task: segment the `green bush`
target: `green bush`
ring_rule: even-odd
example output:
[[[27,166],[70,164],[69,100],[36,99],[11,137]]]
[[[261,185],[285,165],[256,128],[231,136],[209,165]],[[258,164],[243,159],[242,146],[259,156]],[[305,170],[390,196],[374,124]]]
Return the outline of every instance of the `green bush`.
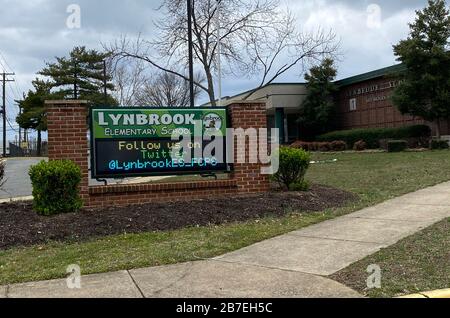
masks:
[[[353,149],[353,150],[358,151],[363,151],[367,149],[367,145],[365,141],[361,140],[359,141],[358,141],[354,144]]]
[[[304,150],[313,152],[318,151],[322,152],[339,151],[344,151],[348,148],[347,147],[346,143],[342,141],[326,142],[310,142],[298,141],[293,143],[290,147],[291,147]]]
[[[363,139],[369,149],[374,149],[379,148],[381,139],[396,139],[419,138],[431,136],[431,129],[425,125],[416,125],[414,126],[410,126],[398,128],[382,128],[360,129],[338,131],[325,134],[317,137],[317,141],[327,141],[331,142],[337,140],[342,140],[348,144],[349,148],[353,148],[355,143]]]
[[[311,142],[297,141],[292,144],[291,143],[291,147],[298,149],[302,149],[306,151],[309,151],[312,143]]]
[[[387,150],[392,153],[395,152],[401,152],[405,151],[408,147],[408,145],[407,141],[401,140],[389,140],[387,144]]]
[[[343,141],[335,141],[331,142],[331,149],[334,151],[341,152],[347,150],[347,144]]]
[[[450,147],[448,142],[444,140],[433,139],[430,143],[430,148],[433,150],[438,150],[449,149]]]
[[[305,183],[305,176],[310,164],[310,154],[302,149],[297,149],[290,147],[281,147],[279,151],[279,170],[273,177],[274,180],[287,189],[291,189],[291,186],[295,184],[299,185]]]
[[[331,151],[331,143],[327,142],[322,142],[318,144],[318,148],[320,152],[327,152]]]
[[[304,180],[304,181],[291,184],[289,187],[289,191],[294,191],[292,192],[301,191],[308,191],[310,187],[310,185],[308,181]]]
[[[48,216],[63,213],[74,212],[78,210],[82,207],[82,202],[79,195],[79,185],[81,181],[81,169],[71,161],[64,160],[62,161],[52,161],[48,162],[42,161],[36,165],[31,167],[29,173],[33,188],[34,208],[39,214]]]

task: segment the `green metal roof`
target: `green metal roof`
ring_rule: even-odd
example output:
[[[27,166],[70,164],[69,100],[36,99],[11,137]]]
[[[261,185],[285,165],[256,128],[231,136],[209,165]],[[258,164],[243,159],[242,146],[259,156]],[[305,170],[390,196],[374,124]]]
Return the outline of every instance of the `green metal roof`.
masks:
[[[380,69],[366,73],[351,77],[340,80],[335,82],[338,86],[346,86],[359,83],[365,81],[381,77],[388,75],[397,73],[402,72],[406,70],[406,66],[403,64],[398,64],[392,66]]]
[[[340,80],[334,82],[337,86],[342,87],[350,85],[355,84],[369,80],[382,77],[387,75],[391,75],[397,73],[402,72],[406,70],[406,66],[403,64],[398,64],[383,68],[377,70],[354,76]],[[308,83],[300,82],[295,83],[291,82],[292,83],[272,83],[265,85],[259,89],[262,89],[270,86],[291,85],[304,86]],[[255,89],[252,89],[247,91],[237,94],[233,96],[225,96],[222,98],[226,100],[232,99],[239,96],[247,94]],[[210,103],[206,103],[202,106],[209,104]]]

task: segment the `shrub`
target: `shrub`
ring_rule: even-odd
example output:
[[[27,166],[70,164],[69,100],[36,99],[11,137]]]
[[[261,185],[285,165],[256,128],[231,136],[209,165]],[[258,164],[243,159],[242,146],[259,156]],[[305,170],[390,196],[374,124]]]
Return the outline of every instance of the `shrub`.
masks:
[[[443,140],[433,139],[430,143],[430,147],[432,150],[436,150],[449,149],[449,143],[447,141]]]
[[[347,148],[347,144],[343,141],[323,142],[311,142],[297,141],[290,146],[298,149],[302,149],[306,151],[319,151],[323,152],[336,151],[345,151]]]
[[[431,129],[425,125],[416,125],[414,126],[410,126],[398,128],[382,128],[360,129],[349,130],[332,132],[327,134],[322,135],[316,138],[319,141],[330,141],[341,140],[347,143],[350,148],[353,148],[355,143],[362,140],[366,142],[368,148],[373,149],[379,148],[381,139],[397,139],[420,138],[431,136]]]
[[[331,143],[327,142],[320,142],[322,143],[318,143],[318,147],[319,151],[323,152],[327,152],[331,151]]]
[[[42,161],[38,164],[31,167],[29,173],[33,188],[34,208],[40,215],[53,215],[61,213],[75,212],[82,207],[82,202],[79,195],[79,185],[81,181],[81,169],[71,161],[64,160],[62,161],[52,161],[48,162]]]
[[[407,143],[407,148],[415,149],[420,148],[428,148],[430,145],[431,138],[429,137],[421,137],[417,138],[408,138],[403,140]],[[391,139],[384,139],[380,140],[380,148],[386,150],[388,150],[388,143],[393,140]]]
[[[313,151],[314,152],[319,151],[319,143],[317,142],[311,142],[309,145],[309,151]]]
[[[356,142],[355,143],[353,147],[354,150],[357,151],[363,151],[367,149],[367,145],[365,141],[361,140]]]
[[[331,145],[331,149],[334,151],[343,151],[347,150],[347,144],[343,141],[334,141],[329,145]]]
[[[408,147],[408,145],[407,141],[401,140],[389,140],[387,144],[387,148],[388,152],[401,152],[405,151]]]
[[[310,185],[308,181],[304,180],[303,182],[298,182],[294,183],[289,186],[289,190],[294,192],[297,191],[308,191],[310,187]]]
[[[297,149],[290,147],[281,147],[279,151],[279,169],[277,173],[272,178],[281,185],[280,186],[290,189],[293,184],[300,184],[304,183],[304,178],[309,167],[310,163],[310,154],[302,149]]]
[[[292,148],[301,149],[305,150],[306,151],[311,151],[312,145],[312,143],[310,142],[301,141],[297,141],[292,144],[291,145]]]
[[[5,161],[0,159],[0,189],[3,186],[6,180],[4,180],[5,174]]]
[[[308,151],[310,150],[309,147],[311,143],[309,142],[299,141],[294,142],[291,146],[291,147],[298,149],[302,149],[306,151]]]

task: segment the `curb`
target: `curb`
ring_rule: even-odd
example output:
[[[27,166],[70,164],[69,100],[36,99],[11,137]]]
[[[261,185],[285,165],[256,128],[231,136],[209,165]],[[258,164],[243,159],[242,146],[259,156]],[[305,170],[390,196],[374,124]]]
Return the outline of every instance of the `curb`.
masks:
[[[397,298],[414,299],[420,298],[425,299],[450,299],[450,289],[444,289],[442,290],[438,290],[420,293],[405,296],[399,297]]]
[[[148,183],[154,181],[159,181],[164,180],[169,178],[171,177],[167,177],[163,176],[164,177],[142,177],[134,178],[130,180],[125,181],[124,184],[135,184]]]
[[[0,199],[0,204],[7,203],[15,202],[28,201],[32,201],[33,199],[33,197],[32,196],[29,196],[25,197],[21,197],[5,199]]]

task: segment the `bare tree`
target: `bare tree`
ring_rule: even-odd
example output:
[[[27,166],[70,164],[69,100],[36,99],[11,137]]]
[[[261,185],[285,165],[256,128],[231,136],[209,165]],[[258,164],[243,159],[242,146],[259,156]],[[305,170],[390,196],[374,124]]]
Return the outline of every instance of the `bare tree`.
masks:
[[[147,81],[146,69],[147,69],[142,60],[130,59],[124,59],[119,62],[112,58],[108,62],[108,68],[111,75],[113,85],[116,87],[113,93],[114,98],[118,101],[119,105],[126,106],[136,105],[138,95],[144,88]]]
[[[303,74],[305,63],[333,55],[337,50],[334,33],[321,32],[303,33],[296,29],[296,20],[290,12],[281,10],[279,0],[193,0],[193,45],[196,68],[201,69],[206,79],[206,84],[196,82],[196,86],[207,93],[212,105],[216,105],[214,77],[217,71],[217,61],[218,33],[220,33],[224,70],[224,75],[244,76],[253,77],[257,75],[262,77],[260,87],[272,82],[277,78],[295,67],[300,65],[299,75]],[[188,67],[187,15],[185,0],[165,0],[159,9],[164,12],[164,18],[156,23],[159,33],[158,41],[146,41],[139,36],[135,41],[124,38],[110,45],[109,51],[119,58],[136,58],[147,62],[155,68],[187,80],[185,73],[174,70],[171,65]],[[220,24],[215,23],[219,15]],[[217,25],[221,27],[217,33]]]
[[[314,64],[319,64],[324,60],[328,58],[336,58],[339,50],[339,44],[334,33],[330,31],[326,32],[320,29],[313,33],[305,35],[300,33],[296,34],[293,42],[291,36],[295,33],[292,28],[294,20],[288,16],[285,25],[276,30],[277,35],[272,37],[276,41],[269,41],[263,40],[268,36],[267,33],[263,39],[261,36],[252,36],[247,39],[247,49],[249,56],[253,56],[253,62],[249,64],[249,72],[263,74],[259,86],[250,91],[242,99],[247,100],[259,89],[273,82],[282,75],[295,67],[299,67],[299,75],[303,73]]]
[[[136,96],[136,104],[139,106],[152,106],[165,107],[169,106],[182,107],[187,107],[190,103],[190,94],[189,83],[184,79],[172,74],[165,72],[160,72],[160,73],[147,80],[143,86],[143,87]],[[194,89],[195,98],[197,98],[201,90],[198,87]],[[200,74],[196,74],[196,81],[201,83],[203,81]]]

